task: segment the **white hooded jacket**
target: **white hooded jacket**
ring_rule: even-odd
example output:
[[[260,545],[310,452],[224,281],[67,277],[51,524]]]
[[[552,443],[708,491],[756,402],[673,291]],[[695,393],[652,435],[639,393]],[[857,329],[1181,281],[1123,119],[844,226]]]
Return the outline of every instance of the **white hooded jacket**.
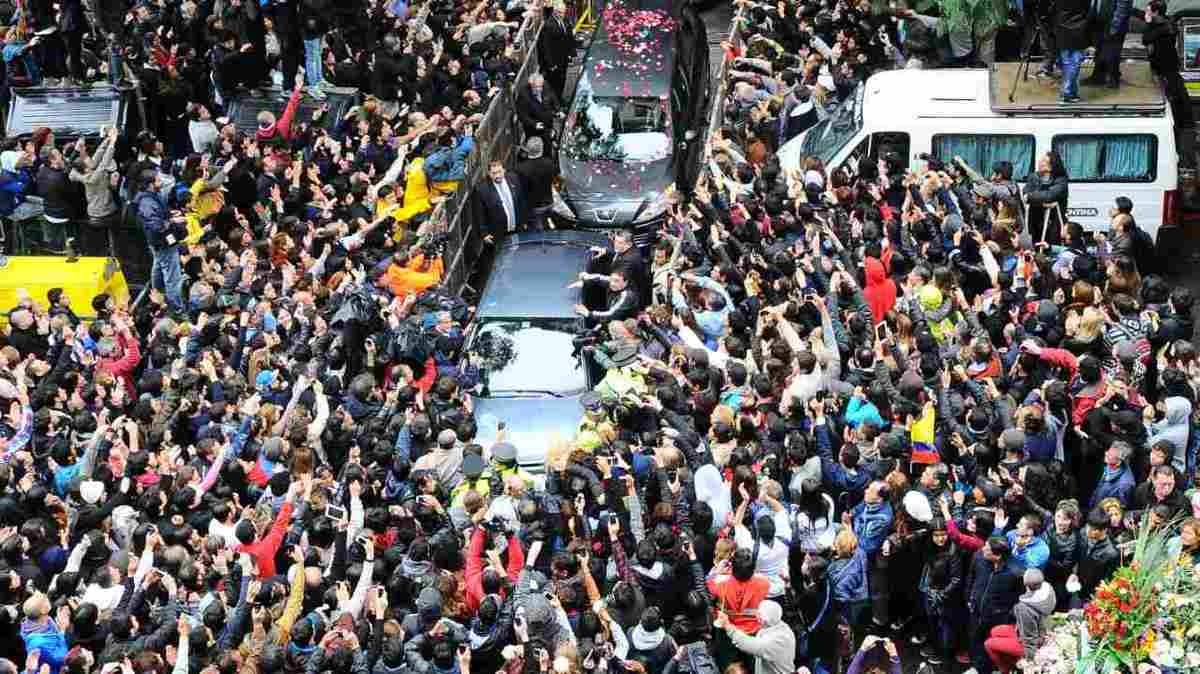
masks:
[[[728,633],[735,646],[745,653],[755,656],[755,674],[795,674],[795,636],[791,627],[782,621],[782,606],[775,601],[765,600],[759,605],[758,613],[762,626],[755,635],[749,635],[731,626],[728,629]]]

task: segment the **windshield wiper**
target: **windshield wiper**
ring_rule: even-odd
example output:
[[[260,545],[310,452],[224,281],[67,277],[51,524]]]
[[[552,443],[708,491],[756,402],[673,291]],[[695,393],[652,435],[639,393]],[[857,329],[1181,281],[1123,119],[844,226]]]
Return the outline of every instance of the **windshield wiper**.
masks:
[[[495,397],[506,394],[523,395],[544,395],[556,398],[563,398],[564,394],[555,391],[538,389],[508,389],[500,391],[491,391],[491,396]]]

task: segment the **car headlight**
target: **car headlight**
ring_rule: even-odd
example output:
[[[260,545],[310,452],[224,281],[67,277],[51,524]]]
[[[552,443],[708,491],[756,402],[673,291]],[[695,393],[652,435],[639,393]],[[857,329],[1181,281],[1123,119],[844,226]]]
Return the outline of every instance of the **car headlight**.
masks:
[[[653,195],[647,199],[644,206],[634,219],[634,224],[644,224],[661,216],[667,210],[671,203],[670,195],[672,194],[672,189],[669,185],[661,194]]]
[[[552,189],[552,211],[555,215],[572,220],[576,219],[576,215],[568,204],[562,198],[557,189]]]

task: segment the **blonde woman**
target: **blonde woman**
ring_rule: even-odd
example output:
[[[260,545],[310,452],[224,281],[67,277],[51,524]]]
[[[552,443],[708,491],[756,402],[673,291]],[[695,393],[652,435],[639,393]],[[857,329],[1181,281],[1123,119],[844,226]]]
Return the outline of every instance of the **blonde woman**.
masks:
[[[1104,313],[1094,306],[1087,306],[1080,312],[1073,311],[1068,313],[1065,323],[1066,339],[1063,340],[1063,347],[1078,357],[1090,354],[1098,358],[1106,357],[1103,334],[1106,318]]]
[[[833,597],[843,631],[849,630],[860,622],[860,618],[867,607],[869,600],[867,566],[867,559],[863,550],[859,547],[857,537],[850,528],[844,528],[839,531],[834,540],[833,549],[834,557],[828,568],[828,579],[833,588]]]

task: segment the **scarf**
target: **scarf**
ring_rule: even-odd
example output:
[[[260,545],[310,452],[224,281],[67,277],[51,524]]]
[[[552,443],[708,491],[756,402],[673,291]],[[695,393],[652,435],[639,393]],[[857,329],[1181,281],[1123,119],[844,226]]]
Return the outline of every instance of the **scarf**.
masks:
[[[428,561],[415,561],[406,556],[402,560],[402,571],[404,576],[411,578],[430,574],[432,563]]]
[[[665,630],[661,627],[653,632],[646,631],[639,622],[630,632],[630,640],[633,648],[640,651],[649,651],[657,648],[666,636]]]
[[[1124,463],[1114,468],[1112,468],[1105,464],[1101,480],[1104,482],[1114,482],[1120,477],[1124,470]]]

